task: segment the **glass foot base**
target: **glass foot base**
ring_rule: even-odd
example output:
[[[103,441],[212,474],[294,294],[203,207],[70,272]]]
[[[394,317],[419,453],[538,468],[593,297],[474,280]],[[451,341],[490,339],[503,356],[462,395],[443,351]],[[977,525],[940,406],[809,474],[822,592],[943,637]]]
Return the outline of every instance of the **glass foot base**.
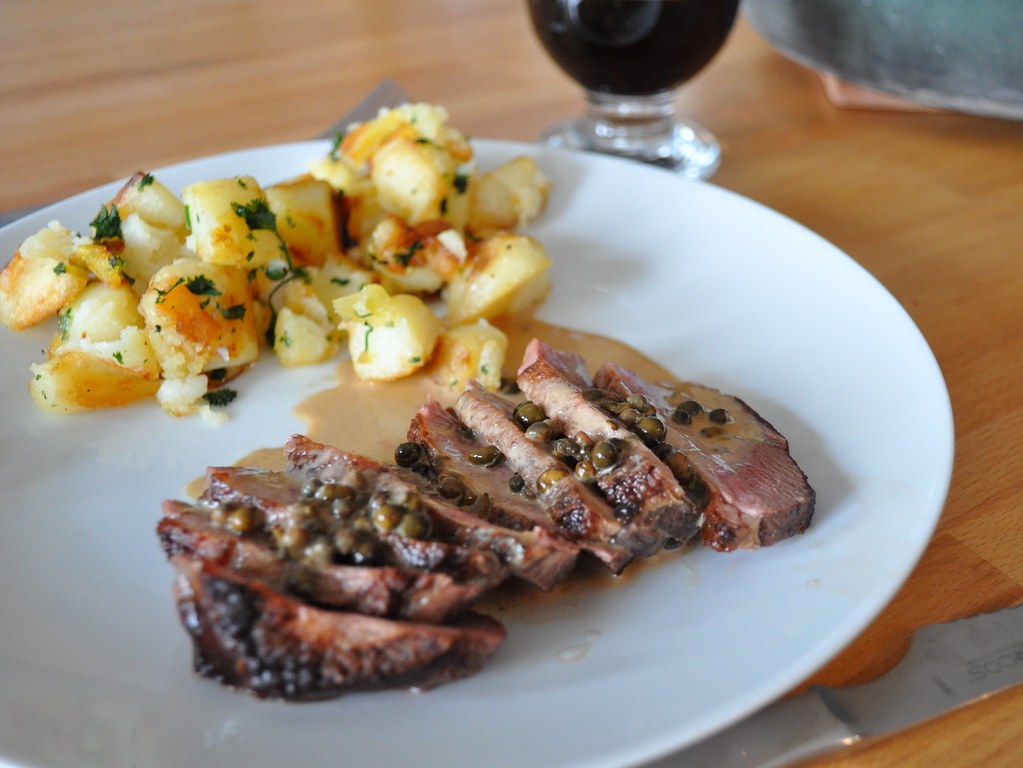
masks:
[[[607,124],[585,116],[553,124],[541,134],[540,141],[548,146],[597,152],[631,159],[668,169],[690,179],[707,179],[718,169],[721,158],[721,147],[713,135],[696,122],[674,119],[669,137],[660,137],[655,141],[648,137],[638,140],[633,137],[626,137],[601,129]]]

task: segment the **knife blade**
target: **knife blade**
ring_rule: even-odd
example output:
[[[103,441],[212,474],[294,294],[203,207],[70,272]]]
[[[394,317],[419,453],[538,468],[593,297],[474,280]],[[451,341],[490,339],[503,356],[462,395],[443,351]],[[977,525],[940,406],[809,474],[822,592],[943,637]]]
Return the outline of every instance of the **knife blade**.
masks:
[[[653,768],[774,768],[899,730],[956,709],[1023,681],[1023,605],[921,628],[915,633],[909,651],[891,671],[865,684],[843,688],[817,686],[795,696],[775,702],[746,719],[696,745],[648,765]]]

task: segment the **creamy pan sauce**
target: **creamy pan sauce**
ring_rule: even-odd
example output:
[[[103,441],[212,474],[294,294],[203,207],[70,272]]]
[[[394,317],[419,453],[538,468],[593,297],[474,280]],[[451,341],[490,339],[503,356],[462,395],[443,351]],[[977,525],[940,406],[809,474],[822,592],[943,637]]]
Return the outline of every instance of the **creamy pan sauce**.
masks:
[[[295,413],[306,426],[306,434],[314,440],[358,453],[385,463],[393,463],[394,448],[404,440],[412,418],[430,395],[446,406],[453,405],[460,392],[438,383],[423,372],[397,381],[376,383],[357,380],[348,363],[340,363],[336,386],[311,396],[297,406]],[[612,360],[634,371],[649,382],[673,382],[676,377],[628,345],[603,336],[559,327],[528,317],[515,317],[493,321],[509,337],[504,376],[513,380],[528,343],[537,337],[553,347],[578,353],[587,361],[591,373],[605,361]],[[677,553],[668,551],[643,561],[634,561],[622,575],[615,577],[600,565],[582,557],[570,577],[547,593],[511,579],[484,596],[476,608],[487,613],[515,610],[517,615],[524,611],[538,621],[543,619],[542,607],[553,598],[564,598],[582,589],[618,587],[630,582],[646,567]],[[238,460],[237,465],[282,469],[285,463],[281,446],[259,449]],[[187,487],[190,496],[198,496],[203,490],[205,478],[198,478]]]
[[[335,387],[312,396],[297,407],[296,414],[306,425],[308,435],[316,441],[357,452],[382,462],[392,463],[394,447],[405,440],[411,419],[430,395],[448,407],[453,404],[460,392],[439,384],[423,373],[394,382],[374,383],[357,380],[348,366],[343,364]],[[495,322],[508,336],[509,343],[504,374],[512,380],[528,342],[537,337],[556,348],[574,351],[582,355],[594,369],[607,360],[613,360],[635,371],[649,381],[668,381],[674,377],[640,353],[621,343],[604,337],[553,326],[528,317]]]

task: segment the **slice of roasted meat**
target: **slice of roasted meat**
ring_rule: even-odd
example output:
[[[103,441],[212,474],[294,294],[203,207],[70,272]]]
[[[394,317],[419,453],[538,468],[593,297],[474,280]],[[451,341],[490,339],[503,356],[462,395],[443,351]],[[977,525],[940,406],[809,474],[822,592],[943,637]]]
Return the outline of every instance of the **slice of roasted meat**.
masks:
[[[574,565],[578,551],[548,531],[537,527],[526,531],[516,530],[492,523],[470,511],[428,492],[424,478],[408,470],[382,464],[366,457],[317,443],[304,436],[296,435],[289,440],[285,447],[289,471],[327,483],[363,483],[388,498],[406,500],[417,497],[421,510],[430,517],[434,537],[467,547],[495,553],[519,577],[544,589],[548,589],[563,580]]]
[[[469,494],[477,500],[485,496],[488,501],[484,515],[489,520],[513,529],[524,530],[537,527],[560,534],[560,529],[550,518],[535,494],[526,487],[524,480],[497,447],[479,440],[473,432],[460,422],[455,413],[431,398],[416,414],[408,431],[409,442],[399,447],[399,453],[405,454],[402,462],[421,467],[438,486],[439,493],[453,497]]]
[[[499,622],[471,612],[480,595],[514,575],[547,591],[567,577],[583,551],[619,574],[632,560],[696,538],[718,550],[769,545],[807,529],[813,513],[815,494],[789,453],[786,439],[741,400],[696,384],[654,385],[624,367],[607,362],[590,378],[582,357],[533,342],[528,346],[517,380],[525,399],[511,399],[470,382],[451,410],[430,399],[415,415],[391,465],[294,435],[285,445],[285,470],[211,466],[203,493],[193,504],[167,500],[156,533],[177,574],[174,591],[181,620],[193,641],[196,671],[261,697],[297,700],[331,697],[355,690],[397,687],[427,688],[475,673],[501,643],[506,632]]]
[[[173,589],[181,621],[193,640],[193,666],[198,673],[265,698],[311,700],[337,696],[350,691],[402,687],[425,689],[476,673],[500,645],[507,633],[498,621],[469,612],[450,625],[393,620],[319,608],[209,562],[176,555],[171,561],[179,573]]]
[[[687,543],[699,533],[703,519],[672,472],[627,424],[651,441],[662,438],[666,425],[655,415],[647,415],[634,408],[609,413],[586,396],[594,385],[587,374],[585,362],[579,355],[554,349],[535,339],[528,345],[517,378],[518,386],[531,402],[543,409],[546,419],[564,438],[568,452],[579,451],[580,444],[586,447],[573,458],[591,474],[621,520],[634,530],[653,529],[681,544]],[[651,540],[657,540],[656,533],[649,532]],[[632,423],[625,421],[627,412]]]
[[[271,536],[281,557],[304,560],[314,568],[330,560],[358,566],[381,565],[444,573],[460,582],[489,588],[504,580],[510,572],[494,553],[432,538],[430,518],[416,506],[416,495],[403,495],[401,501],[389,497],[385,500],[357,474],[351,475],[351,485],[341,482],[325,483],[288,472],[246,467],[210,467],[207,472],[207,486],[200,499],[203,508],[237,534]],[[232,519],[239,512],[243,521]]]
[[[301,597],[316,605],[370,615],[439,623],[466,610],[489,585],[484,579],[462,584],[449,574],[391,566],[362,566],[312,562],[280,556],[271,537],[266,534],[241,536],[212,521],[206,508],[170,501],[164,503],[164,515],[156,530],[166,555],[170,558],[181,555],[230,570],[242,579],[260,582],[272,589]]]
[[[616,518],[612,509],[596,491],[580,480],[540,442],[530,439],[512,420],[514,406],[506,399],[471,383],[457,400],[455,409],[461,420],[483,440],[498,448],[537,497],[564,536],[587,550],[599,559],[614,573],[619,573],[635,556],[652,553],[663,537],[658,537],[654,542],[644,536],[636,536]]]
[[[663,441],[674,450],[665,457],[707,515],[702,534],[703,543],[725,552],[740,547],[767,546],[807,530],[815,507],[815,492],[790,454],[787,440],[742,400],[702,385],[683,383],[668,386],[649,384],[629,369],[607,362],[595,374],[595,385],[624,398],[641,396],[653,407],[667,428]]]

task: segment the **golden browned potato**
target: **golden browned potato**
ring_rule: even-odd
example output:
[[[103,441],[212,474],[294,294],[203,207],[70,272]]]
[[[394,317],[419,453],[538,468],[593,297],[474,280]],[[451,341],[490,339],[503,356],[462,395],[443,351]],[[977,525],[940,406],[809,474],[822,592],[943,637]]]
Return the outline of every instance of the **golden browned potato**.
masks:
[[[447,320],[450,325],[474,321],[480,318],[491,319],[501,315],[527,311],[544,300],[550,288],[548,272],[550,261],[543,246],[533,238],[525,235],[504,233],[480,241],[463,269],[456,274],[448,284],[446,296],[448,311]]]
[[[130,215],[136,215],[153,226],[176,232],[183,238],[186,233],[186,217],[184,204],[174,193],[149,173],[139,172],[130,178],[117,194],[113,200],[122,221]]]
[[[182,197],[187,209],[188,221],[192,232],[189,241],[199,258],[208,263],[247,269],[264,267],[286,255],[281,252],[285,248],[276,227],[276,222],[264,192],[255,179],[248,175],[232,178],[197,182],[183,188]]]
[[[69,413],[86,410],[127,406],[135,402],[153,397],[161,385],[159,375],[142,368],[127,367],[114,359],[79,350],[68,350],[42,363],[30,366],[32,377],[29,383],[30,393],[35,404],[44,410],[59,413]]]
[[[549,259],[538,241],[506,232],[530,222],[545,208],[550,183],[532,160],[520,157],[479,176],[474,166],[472,145],[461,131],[448,124],[448,111],[437,105],[414,103],[380,111],[375,118],[351,127],[326,156],[309,163],[308,174],[264,188],[251,175],[199,181],[185,187],[179,197],[149,173],[138,171],[100,211],[85,238],[55,222],[24,242],[0,276],[0,322],[17,330],[56,316],[57,333],[43,363],[33,366],[32,397],[44,409],[60,412],[119,406],[151,396],[171,415],[210,414],[211,390],[243,371],[269,343],[283,367],[315,364],[333,357],[346,338],[357,377],[385,382],[427,367],[436,380],[461,388],[471,377],[492,388],[498,387],[508,339],[486,319],[534,308],[549,292]],[[420,297],[444,300],[443,322]]]
[[[467,257],[467,248],[462,233],[445,222],[436,220],[411,228],[397,216],[387,215],[375,228],[365,246],[365,253],[380,280],[390,293],[410,293],[431,294],[437,292],[461,267]]]
[[[308,272],[310,279],[309,284],[327,311],[331,324],[335,326],[339,323],[340,319],[333,307],[334,300],[357,292],[367,285],[378,282],[379,278],[370,270],[364,269],[344,256],[335,255],[318,268],[310,268]]]
[[[368,285],[355,294],[335,300],[334,308],[341,318],[341,328],[348,333],[350,354],[356,376],[363,380],[386,381],[407,376],[425,365],[432,355],[443,325],[420,298],[407,294],[389,295],[380,285]]]
[[[346,162],[358,172],[367,164],[379,149],[387,143],[398,138],[415,139],[419,135],[409,122],[406,115],[395,109],[385,110],[380,112],[376,118],[350,127],[340,143],[339,152]]]
[[[227,266],[206,263],[196,259],[181,259],[163,268],[155,275],[140,302],[139,309],[145,320],[148,335],[166,379],[178,382],[165,390],[176,397],[160,400],[166,409],[177,414],[191,412],[195,402],[186,399],[200,388],[194,378],[205,372],[248,365],[258,357],[261,336],[260,315],[255,309],[245,271]]]
[[[404,104],[394,108],[393,112],[400,114],[408,124],[413,126],[418,136],[443,148],[457,163],[462,164],[471,160],[473,155],[470,143],[462,132],[449,124],[449,113],[445,108],[439,105],[419,102]]]
[[[84,269],[106,285],[115,286],[133,282],[133,278],[126,276],[123,270],[124,260],[117,252],[113,251],[105,244],[90,242],[83,242],[76,245],[70,256],[70,261]]]
[[[462,390],[470,379],[474,379],[487,388],[493,390],[500,388],[503,368],[508,342],[504,332],[482,319],[472,323],[463,324],[445,330],[439,336],[436,349],[429,368],[429,374],[437,382],[457,391]]]
[[[545,208],[551,184],[532,158],[523,156],[509,161],[474,178],[469,194],[468,227],[479,235],[519,229],[538,217]]]
[[[88,271],[70,262],[75,248],[76,235],[55,221],[47,227],[26,239],[18,249],[12,259],[0,273],[0,321],[13,330],[21,330],[39,323],[51,317],[84,288],[88,281]]]
[[[293,367],[323,362],[334,356],[338,351],[340,333],[332,322],[328,310],[311,284],[304,281],[293,281],[283,286],[283,304],[278,312],[274,328],[273,351],[283,367]]]
[[[367,176],[360,174],[347,159],[335,151],[310,162],[307,167],[310,174],[313,178],[328,182],[331,187],[347,196],[359,196],[369,190],[370,186]]]
[[[267,187],[266,194],[269,206],[276,218],[277,230],[289,247],[294,263],[303,264],[322,265],[328,256],[341,252],[342,248],[341,230],[333,189],[328,182],[310,177],[303,177]]]
[[[116,255],[120,262],[120,270],[126,278],[134,282],[141,293],[157,270],[179,258],[194,255],[185,245],[187,235],[185,207],[182,201],[164,185],[146,172],[137,172],[119,191],[112,202],[117,211],[120,222],[120,247],[116,249]],[[115,250],[112,243],[105,243],[109,249]]]
[[[120,338],[123,331],[128,328],[144,329],[144,321],[138,310],[139,296],[125,283],[112,286],[99,282],[92,282],[75,297],[59,314],[59,332],[50,347],[51,354],[56,354],[63,346],[79,346],[90,343],[114,341]]]
[[[48,348],[48,361],[31,367],[30,391],[36,404],[45,410],[64,413],[97,408],[119,407],[153,396],[159,388],[161,371],[137,309],[138,296],[126,283],[113,286],[93,281],[60,313],[58,334]]]
[[[132,212],[122,219],[121,228],[124,246],[120,254],[123,265],[121,270],[123,274],[134,280],[134,284],[140,292],[144,291],[153,275],[161,268],[180,258],[195,257],[195,253],[186,247],[185,238],[180,230],[161,227],[151,223],[138,214]]]
[[[379,202],[383,209],[398,216],[412,226],[428,221],[447,218],[447,198],[455,196],[456,165],[451,156],[436,144],[405,138],[390,140],[374,154],[371,169],[371,177]]]

